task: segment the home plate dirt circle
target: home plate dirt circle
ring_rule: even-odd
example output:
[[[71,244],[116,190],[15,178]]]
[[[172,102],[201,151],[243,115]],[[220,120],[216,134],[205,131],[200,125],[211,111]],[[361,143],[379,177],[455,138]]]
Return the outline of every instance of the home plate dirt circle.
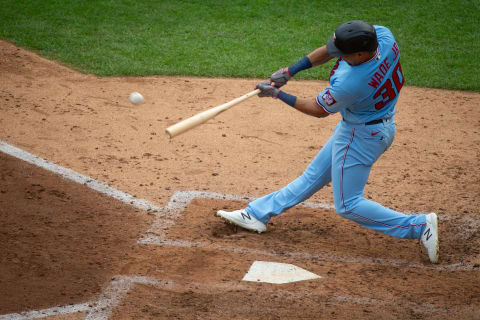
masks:
[[[0,319],[24,319],[41,318],[60,314],[68,316],[72,315],[88,319],[106,319],[111,317],[125,302],[130,294],[135,291],[138,286],[145,286],[174,292],[186,290],[190,293],[194,292],[192,288],[218,292],[219,288],[223,290],[231,287],[240,290],[249,290],[246,286],[239,285],[238,278],[222,279],[222,285],[212,283],[167,279],[156,277],[118,275],[112,278],[95,299],[87,302],[25,312],[5,314]],[[141,235],[139,242],[161,246],[192,248],[200,247],[196,234],[175,236],[175,232],[169,232],[182,224],[182,218],[195,222],[191,212],[202,212],[201,206],[208,209],[212,207],[208,201],[232,201],[237,202],[248,197],[203,192],[187,191],[185,192],[176,192],[165,207],[153,210],[148,201],[135,199],[127,194],[123,194],[122,199],[128,199],[127,203],[136,207],[139,203],[156,217],[146,235]],[[299,281],[306,281],[322,277],[291,264],[263,261],[253,261],[248,271],[243,277],[242,281],[282,284]],[[270,253],[248,248],[242,249],[242,244],[238,243],[236,247],[228,250],[228,244],[220,248],[216,245],[210,246],[203,240],[203,249],[226,250],[242,255],[249,253],[255,256],[271,256],[283,257],[288,260],[295,256],[299,262],[306,257],[313,260],[329,262],[365,263],[365,258],[357,260],[353,258],[342,259],[334,255],[323,255],[321,260],[314,254],[294,255],[284,250],[278,253],[274,252]],[[39,164],[53,172],[62,173],[63,179],[72,180],[76,182],[88,181],[89,185],[95,187],[102,184],[89,177],[78,178],[79,174],[56,165],[15,148],[2,143],[2,151],[12,153],[25,160]],[[447,271],[463,271],[476,269],[476,265],[460,264],[437,266],[426,264],[393,261],[380,258],[368,261],[372,266],[386,265],[397,265],[404,269],[433,269]],[[385,299],[358,298],[330,293],[328,299],[356,304],[381,305]],[[332,211],[327,204],[307,203],[302,204],[302,211],[320,209],[326,211]],[[9,176],[18,180],[18,174],[30,171],[30,180],[32,167],[25,170],[30,164],[20,163],[23,167],[20,173],[10,169]],[[110,196],[121,194],[121,192],[105,185],[99,192]],[[247,238],[246,236],[237,237],[237,231],[226,230],[234,239]],[[42,193],[52,194],[47,187],[35,183],[31,186],[41,186]],[[6,156],[7,164],[3,167],[8,168],[16,163]],[[152,241],[152,233],[159,237],[159,242]],[[338,277],[335,273],[327,272],[325,276]],[[292,215],[287,213],[280,220],[288,221],[287,217]],[[43,197],[30,192],[38,201]],[[156,311],[150,315],[159,315],[164,313]],[[219,237],[218,230],[211,235]],[[310,282],[310,288],[318,287]],[[292,273],[299,277],[292,279]],[[284,288],[275,292],[285,292]],[[49,175],[48,171],[39,174]],[[178,239],[169,242],[168,238]],[[329,265],[325,263],[317,264],[322,266]],[[371,231],[373,237],[379,236]],[[200,220],[209,220],[206,216]],[[222,313],[217,316],[222,317],[226,315]],[[319,295],[313,291],[311,295]],[[296,293],[287,291],[291,295]],[[191,237],[192,241],[185,240]],[[225,229],[224,223],[221,228]],[[38,205],[37,210],[42,207]],[[81,186],[86,187],[87,183]]]
[[[330,185],[273,221],[264,235],[233,229],[215,216],[216,211],[243,208],[249,201],[284,186],[299,175],[329,137],[339,118],[313,119],[269,100],[254,97],[171,141],[163,133],[167,127],[183,119],[251,91],[258,79],[213,79],[180,77],[104,78],[83,74],[0,40],[0,141],[85,179],[79,184],[2,150],[0,160],[0,319],[192,319],[323,318],[406,319],[480,318],[480,217],[479,213],[480,175],[477,158],[480,153],[480,97],[479,93],[404,87],[398,104],[396,141],[373,168],[365,196],[402,212],[437,212],[440,218],[441,254],[439,266],[430,264],[417,241],[397,240],[366,230],[339,217],[333,209]],[[242,280],[256,261],[294,265],[322,278],[278,284]],[[326,86],[326,81],[294,81],[287,86],[294,95],[312,97]],[[128,92],[141,91],[146,101],[134,106],[128,100]]]

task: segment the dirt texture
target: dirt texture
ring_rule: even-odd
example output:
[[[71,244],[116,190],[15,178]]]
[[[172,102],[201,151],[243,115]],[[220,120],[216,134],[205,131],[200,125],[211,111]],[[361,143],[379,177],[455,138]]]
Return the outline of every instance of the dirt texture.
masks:
[[[113,200],[79,184],[71,183],[54,174],[0,153],[0,179],[1,183],[0,200],[0,216],[2,223],[0,230],[1,273],[0,282],[0,311],[7,312],[44,308],[89,300],[92,296],[100,292],[104,283],[110,279],[112,272],[117,273],[136,240],[153,219],[146,213],[142,214],[130,206]]]
[[[248,200],[274,191],[299,176],[330,136],[340,116],[317,119],[302,114],[273,99],[252,98],[200,126],[170,141],[164,133],[165,128],[200,111],[227,102],[252,90],[258,79],[215,79],[179,77],[105,78],[86,75],[0,40],[0,140],[147,201],[163,209],[158,212],[146,212],[0,152],[0,315],[41,310],[52,319],[76,319],[108,317],[112,319],[401,319],[480,319],[480,111],[480,93],[404,87],[397,106],[397,135],[392,146],[375,164],[365,191],[366,197],[402,212],[437,212],[440,220],[440,264],[431,265],[418,241],[391,238],[361,227],[338,216],[328,205],[333,203],[330,185],[307,200],[314,205],[298,205],[272,221],[264,235],[235,229],[215,217],[216,210],[244,208]],[[319,279],[280,285],[241,281],[254,260],[290,263],[320,275]],[[328,84],[323,81],[293,81],[287,85],[289,93],[312,98]],[[133,106],[127,98],[135,90],[145,96],[145,103]],[[47,308],[79,306],[78,310],[48,312]],[[180,193],[192,196],[181,206],[175,197]]]

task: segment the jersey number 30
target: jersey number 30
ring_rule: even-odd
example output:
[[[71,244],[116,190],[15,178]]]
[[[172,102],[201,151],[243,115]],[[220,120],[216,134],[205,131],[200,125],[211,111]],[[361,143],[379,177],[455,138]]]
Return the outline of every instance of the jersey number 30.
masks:
[[[374,95],[373,98],[375,99],[381,95],[383,99],[374,105],[377,110],[383,109],[382,108],[395,98],[402,88],[405,81],[400,63],[399,61],[394,68],[392,75],[392,79],[388,79],[386,81]],[[392,80],[395,86],[396,90],[392,87]]]

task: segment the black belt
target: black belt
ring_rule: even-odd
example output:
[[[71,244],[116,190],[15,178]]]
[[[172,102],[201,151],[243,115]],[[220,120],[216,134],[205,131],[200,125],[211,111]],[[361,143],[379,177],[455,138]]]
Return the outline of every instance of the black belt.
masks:
[[[379,119],[370,121],[364,124],[367,125],[372,125],[382,123],[385,121],[386,122],[388,122],[392,119],[390,118],[388,119]]]

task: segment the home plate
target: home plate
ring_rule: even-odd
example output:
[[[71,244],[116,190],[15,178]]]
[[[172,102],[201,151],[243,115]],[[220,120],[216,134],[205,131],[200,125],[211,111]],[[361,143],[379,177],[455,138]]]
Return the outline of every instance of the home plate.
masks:
[[[277,284],[282,284],[307,280],[322,278],[315,274],[294,265],[290,264],[272,262],[258,261],[254,261],[249,270],[242,280],[244,281],[261,282]]]

